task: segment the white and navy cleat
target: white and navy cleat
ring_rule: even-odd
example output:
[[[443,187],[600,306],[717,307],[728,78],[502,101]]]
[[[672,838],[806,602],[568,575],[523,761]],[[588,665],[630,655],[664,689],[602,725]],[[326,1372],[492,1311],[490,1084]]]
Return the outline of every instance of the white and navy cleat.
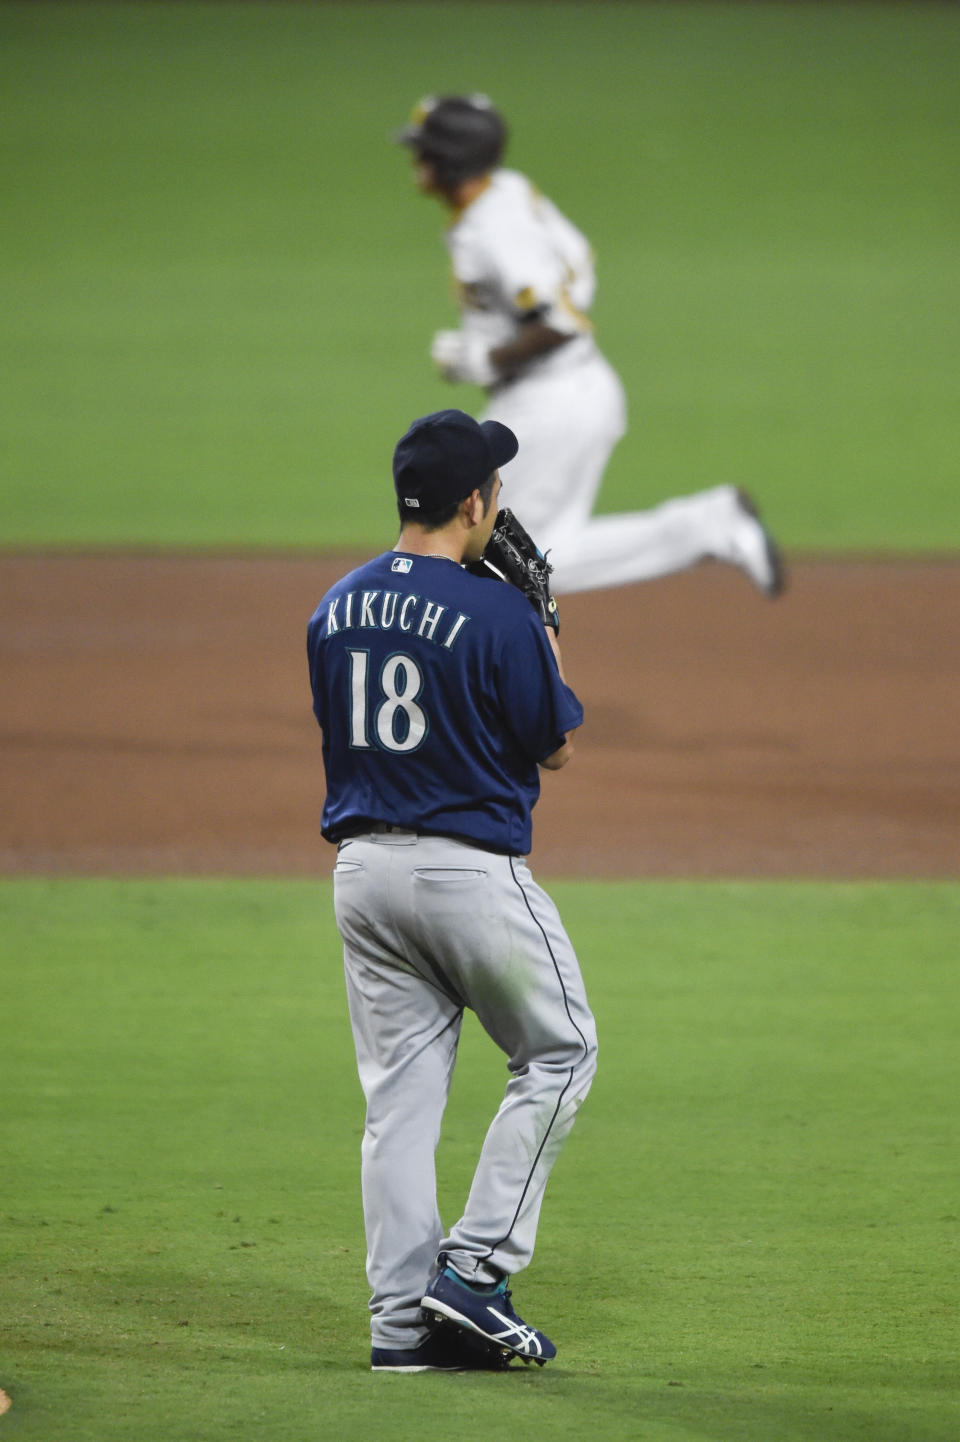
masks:
[[[452,1268],[444,1267],[430,1282],[421,1301],[424,1318],[428,1323],[447,1322],[476,1334],[509,1354],[542,1365],[556,1356],[556,1347],[545,1334],[521,1320],[514,1310],[505,1278],[497,1287],[480,1288],[467,1283]]]

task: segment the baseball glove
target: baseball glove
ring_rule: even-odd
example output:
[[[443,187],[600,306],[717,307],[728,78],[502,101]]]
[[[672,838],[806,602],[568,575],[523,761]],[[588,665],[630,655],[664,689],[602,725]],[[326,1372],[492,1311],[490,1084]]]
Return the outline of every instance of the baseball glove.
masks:
[[[467,568],[474,574],[500,579],[511,583],[521,591],[539,613],[544,623],[559,633],[559,616],[556,602],[550,591],[549,579],[553,568],[527,532],[509,509],[503,509],[498,512],[491,537],[480,561]]]

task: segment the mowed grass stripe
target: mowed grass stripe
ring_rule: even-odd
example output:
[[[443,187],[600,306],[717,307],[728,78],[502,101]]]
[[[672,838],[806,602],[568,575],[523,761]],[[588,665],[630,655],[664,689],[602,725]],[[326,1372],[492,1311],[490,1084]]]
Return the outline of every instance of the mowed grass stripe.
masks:
[[[9,1438],[261,1439],[487,1437],[509,1417],[511,1432],[718,1442],[868,1438],[873,1442],[943,1442],[957,1435],[955,1254],[958,1225],[956,948],[960,887],[922,884],[566,883],[551,886],[581,956],[602,1039],[599,1077],[549,1187],[536,1259],[516,1288],[523,1309],[558,1340],[558,1364],[512,1377],[392,1378],[369,1375],[358,1170],[362,1115],[327,883],[36,881],[0,883],[4,1028],[3,1339],[0,1382],[15,1404],[0,1426]],[[484,1131],[505,1083],[504,1061],[474,1024],[468,1024],[439,1158],[443,1215],[457,1214]]]

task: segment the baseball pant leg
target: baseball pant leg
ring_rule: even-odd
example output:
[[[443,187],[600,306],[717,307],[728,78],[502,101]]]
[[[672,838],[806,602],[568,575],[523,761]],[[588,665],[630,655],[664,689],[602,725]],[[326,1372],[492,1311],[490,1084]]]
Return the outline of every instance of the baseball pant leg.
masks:
[[[547,537],[579,532],[589,520],[610,455],[626,429],[626,399],[619,379],[604,357],[597,355],[559,374],[533,375],[506,386],[489,399],[483,418],[497,420],[513,429],[521,445],[517,456],[500,470],[504,489],[503,504],[511,508],[542,550],[554,542]]]
[[[350,841],[341,849],[335,874],[335,911],[343,940],[346,985],[360,1080],[366,1101],[361,1174],[373,1346],[391,1348],[415,1347],[426,1333],[420,1315],[420,1298],[435,1265],[443,1230],[437,1206],[435,1156],[457,1050],[462,1012],[459,1003],[405,965],[402,940],[394,933],[386,907],[390,848]]]
[[[492,855],[458,843],[421,837],[411,891],[411,920],[423,955],[436,961],[506,1057],[510,1075],[503,1101],[487,1133],[464,1212],[440,1247],[463,1276],[484,1283],[524,1269],[533,1253],[540,1210],[548,1178],[594,1077],[597,1052],[596,1031],[576,956],[553,901],[535,883],[521,858]]]
[[[538,542],[542,549],[550,548],[550,560],[555,569],[550,584],[557,595],[651,580],[684,570],[710,557],[726,559],[735,526],[743,524],[733,486],[721,486],[670,500],[648,510],[594,517],[578,528],[547,527]]]
[[[735,486],[721,485],[672,499],[647,509],[595,517],[592,512],[609,458],[626,429],[626,402],[618,376],[599,354],[560,373],[532,374],[502,388],[490,400],[483,417],[498,420],[513,429],[521,445],[517,457],[502,468],[503,504],[510,507],[552,563],[551,589],[558,595],[651,580],[685,570],[708,558],[735,559],[735,538],[744,521]]]

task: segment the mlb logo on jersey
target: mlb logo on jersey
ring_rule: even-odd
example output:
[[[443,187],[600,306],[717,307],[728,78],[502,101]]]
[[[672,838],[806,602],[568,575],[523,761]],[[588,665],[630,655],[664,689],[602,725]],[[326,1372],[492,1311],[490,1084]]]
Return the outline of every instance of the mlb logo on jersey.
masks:
[[[391,563],[391,571],[405,574],[410,572],[412,568],[412,560],[404,557],[398,557]]]

